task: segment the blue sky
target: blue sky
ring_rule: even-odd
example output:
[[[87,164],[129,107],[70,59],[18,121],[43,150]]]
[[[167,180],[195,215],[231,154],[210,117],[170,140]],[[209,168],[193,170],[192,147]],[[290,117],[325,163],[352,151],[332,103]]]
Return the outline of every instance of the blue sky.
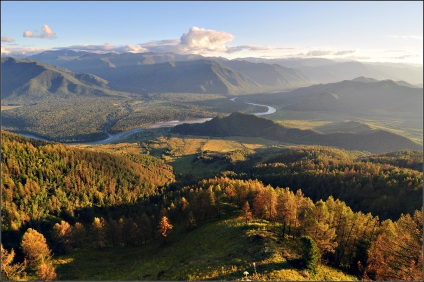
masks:
[[[27,2],[1,1],[1,22],[2,54],[26,53],[28,54],[49,49],[71,47],[76,50],[130,52],[160,52],[195,53],[207,56],[222,56],[230,58],[251,56],[266,57],[313,57],[367,61],[380,61],[414,63],[423,64],[423,2],[404,2],[256,2],[230,1],[220,2],[163,2],[109,1],[89,2],[77,1],[51,2],[35,1]]]

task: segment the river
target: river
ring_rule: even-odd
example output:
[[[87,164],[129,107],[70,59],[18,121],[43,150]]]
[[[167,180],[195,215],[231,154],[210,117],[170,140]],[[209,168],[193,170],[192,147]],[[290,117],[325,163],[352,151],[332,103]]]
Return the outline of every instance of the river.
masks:
[[[67,143],[63,143],[69,145],[95,145],[106,144],[116,142],[125,139],[134,134],[141,132],[143,129],[150,128],[173,127],[180,124],[187,123],[193,124],[194,123],[202,123],[210,120],[213,118],[203,118],[199,119],[185,121],[173,120],[174,121],[159,122],[152,124],[147,125],[133,129],[125,131],[115,134],[111,134],[106,131],[108,135],[106,139],[95,141],[89,142]],[[265,112],[252,113],[257,116],[268,115],[276,112],[276,108],[266,105],[257,104],[253,103],[242,102],[240,103],[245,103],[250,105],[267,107],[269,109]],[[31,134],[21,134],[21,135],[31,138],[48,141],[44,139]],[[232,98],[231,101],[236,102],[235,99],[237,98]]]

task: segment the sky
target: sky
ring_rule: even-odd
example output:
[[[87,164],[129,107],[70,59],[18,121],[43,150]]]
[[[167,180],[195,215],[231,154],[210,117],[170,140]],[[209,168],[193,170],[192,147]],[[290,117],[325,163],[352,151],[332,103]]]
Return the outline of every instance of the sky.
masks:
[[[385,62],[423,64],[423,1],[356,2],[336,1],[321,2],[281,1],[186,1],[56,1],[1,1],[1,55],[35,54],[46,50],[66,48],[94,52],[169,52],[225,57],[230,59],[247,57],[284,58],[300,57],[307,58],[325,58],[339,60],[354,60],[368,62]]]

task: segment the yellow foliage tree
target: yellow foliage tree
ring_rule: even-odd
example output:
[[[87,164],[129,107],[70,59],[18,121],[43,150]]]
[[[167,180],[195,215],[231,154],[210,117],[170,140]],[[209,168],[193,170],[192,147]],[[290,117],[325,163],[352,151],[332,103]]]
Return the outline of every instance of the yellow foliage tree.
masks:
[[[3,280],[10,280],[14,281],[25,280],[26,274],[24,271],[26,267],[26,261],[23,263],[18,263],[12,264],[13,261],[15,256],[15,253],[13,249],[9,252],[5,249],[4,249],[2,243],[1,246],[1,276]]]
[[[35,268],[41,264],[45,262],[50,260],[51,256],[51,252],[46,242],[45,238],[42,234],[31,228],[29,228],[23,236],[21,244],[22,249],[31,266]]]
[[[167,217],[166,216],[162,216],[159,226],[159,230],[161,235],[164,239],[166,245],[166,239],[172,230],[173,226],[174,225],[171,225]]]

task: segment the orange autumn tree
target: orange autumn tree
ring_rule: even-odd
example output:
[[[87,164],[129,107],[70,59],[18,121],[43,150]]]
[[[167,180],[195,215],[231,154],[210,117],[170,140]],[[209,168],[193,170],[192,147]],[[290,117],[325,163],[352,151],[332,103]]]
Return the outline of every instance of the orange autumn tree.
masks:
[[[387,220],[383,222],[380,229],[380,233],[368,252],[368,266],[366,270],[366,276],[375,280],[421,280],[423,274],[422,269],[423,261],[422,246],[423,242],[422,235],[423,228],[422,223],[422,211],[416,210],[412,217],[409,214],[405,215],[402,214],[398,221],[394,222]]]
[[[162,216],[159,226],[159,230],[160,234],[164,239],[165,245],[166,243],[166,239],[172,230],[173,226],[174,225],[171,225],[167,217],[166,216]]]
[[[23,236],[21,244],[22,249],[32,268],[36,270],[36,273],[39,280],[47,281],[56,279],[57,276],[54,268],[51,262],[52,257],[51,252],[48,246],[45,238],[42,234],[31,228],[29,228]]]
[[[247,200],[243,206],[242,211],[243,218],[244,218],[247,226],[248,222],[252,219],[252,213],[250,209],[250,205],[249,204]]]

